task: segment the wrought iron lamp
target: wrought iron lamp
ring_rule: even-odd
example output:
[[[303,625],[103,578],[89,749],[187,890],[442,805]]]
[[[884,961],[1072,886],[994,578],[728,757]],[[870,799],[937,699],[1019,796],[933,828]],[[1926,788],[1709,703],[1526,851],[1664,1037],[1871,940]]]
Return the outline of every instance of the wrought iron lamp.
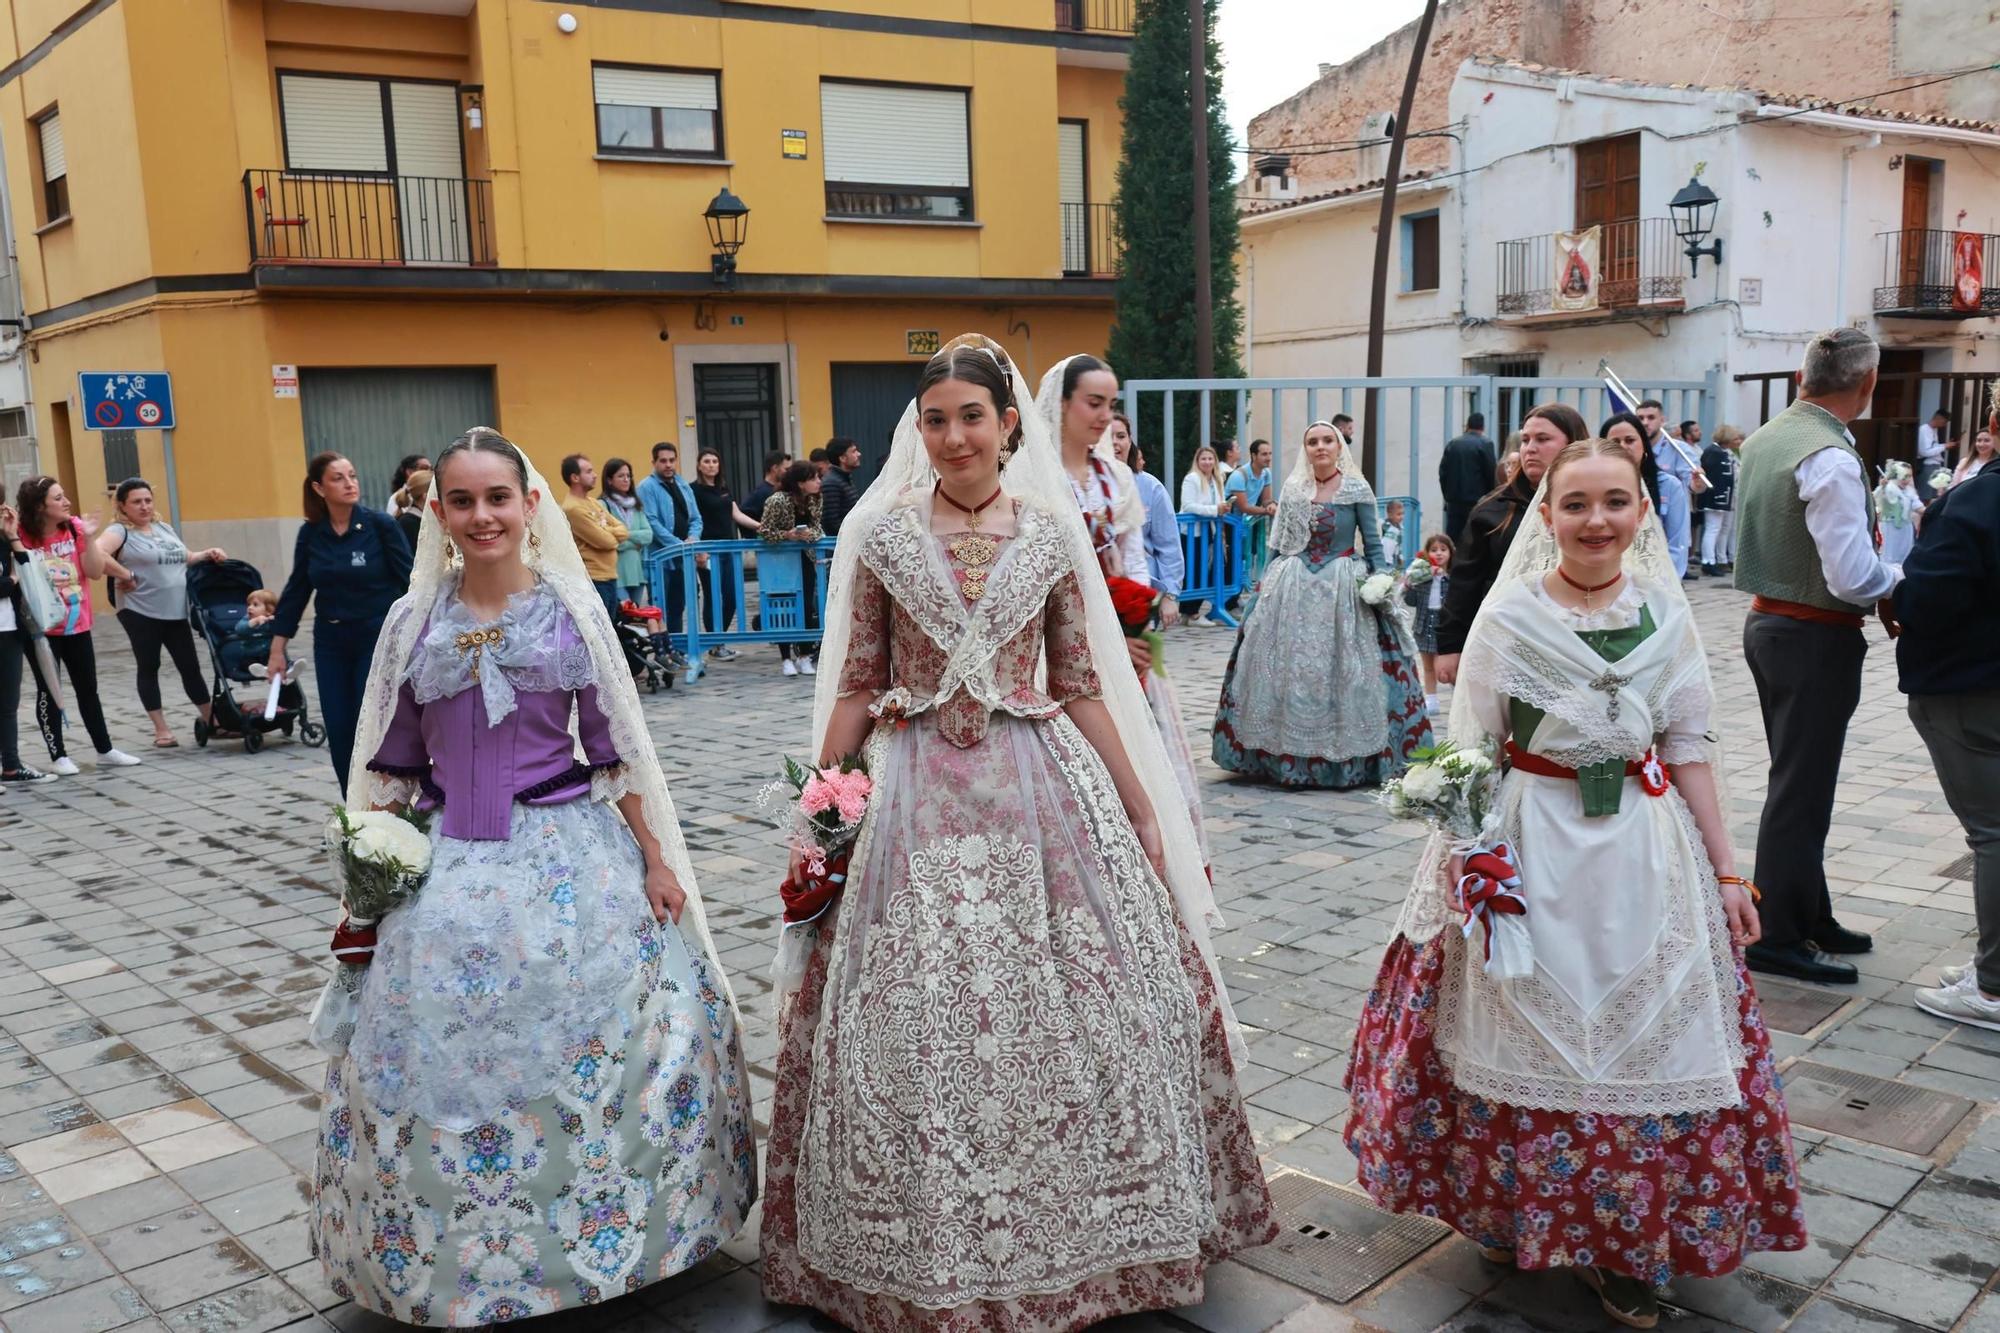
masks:
[[[1701,243],[1712,234],[1719,198],[1696,178],[1691,178],[1688,184],[1675,195],[1669,204],[1676,234],[1685,244],[1685,252],[1690,262],[1690,276],[1698,276],[1698,261],[1701,256],[1708,255],[1719,265],[1723,256],[1723,241],[1718,237],[1705,246]]]
[[[704,216],[712,246],[716,252],[712,258],[712,276],[716,286],[732,289],[735,285],[736,255],[747,237],[748,206],[724,186],[705,209]]]

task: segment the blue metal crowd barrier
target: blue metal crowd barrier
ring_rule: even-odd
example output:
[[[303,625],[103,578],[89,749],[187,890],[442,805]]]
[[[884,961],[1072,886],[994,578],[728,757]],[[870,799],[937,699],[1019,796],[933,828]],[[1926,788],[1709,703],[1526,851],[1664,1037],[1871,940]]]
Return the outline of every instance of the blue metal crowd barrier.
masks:
[[[836,543],[828,537],[816,543],[768,542],[757,539],[702,542],[649,551],[646,557],[647,580],[655,606],[669,608],[669,580],[677,580],[683,603],[682,626],[670,635],[671,645],[689,660],[685,678],[690,684],[705,672],[705,653],[718,646],[754,643],[817,644],[828,590],[825,574]],[[754,553],[757,595],[754,602],[749,595],[746,556]]]
[[[828,570],[836,542],[830,537],[812,544],[767,542],[757,539],[691,543],[647,552],[644,564],[653,605],[669,608],[669,589],[677,584],[682,610],[680,629],[668,631],[671,646],[689,661],[684,679],[691,684],[705,672],[705,653],[718,646],[762,643],[817,644],[822,637]],[[1254,580],[1251,557],[1254,533],[1243,516],[1179,514],[1185,574],[1179,601],[1211,603],[1215,617],[1233,628],[1237,622],[1227,608]],[[1421,530],[1421,507],[1413,497],[1391,497],[1380,502],[1383,512],[1393,499],[1405,505],[1403,562],[1413,559]],[[752,600],[747,569],[754,554],[756,598]]]

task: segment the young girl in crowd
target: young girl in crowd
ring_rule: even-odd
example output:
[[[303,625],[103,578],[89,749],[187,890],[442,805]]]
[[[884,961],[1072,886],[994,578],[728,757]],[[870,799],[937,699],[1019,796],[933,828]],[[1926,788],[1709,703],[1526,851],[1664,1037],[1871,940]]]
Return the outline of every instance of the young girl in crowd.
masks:
[[[1717,790],[1716,702],[1704,650],[1632,457],[1619,444],[1585,439],[1558,454],[1473,626],[1459,665],[1450,733],[1457,745],[1500,744],[1510,765],[1497,793],[1498,843],[1512,856],[1525,913],[1505,918],[1513,946],[1525,927],[1527,950],[1492,948],[1506,872],[1467,874],[1466,858],[1437,833],[1425,853],[1355,1034],[1347,1080],[1352,1102],[1345,1135],[1364,1187],[1382,1207],[1439,1217],[1480,1245],[1490,1260],[1530,1269],[1573,1267],[1619,1323],[1650,1329],[1659,1319],[1655,1289],[1675,1276],[1720,1277],[1757,1251],[1802,1249],[1806,1237],[1786,1108],[1742,949],[1760,937],[1754,887],[1740,877]]]
[[[811,1306],[859,1333],[1057,1333],[1130,1312],[1199,1302],[1207,1266],[1275,1234],[1271,1206],[1236,1086],[1232,1028],[1204,921],[1208,892],[1192,830],[1054,443],[1029,406],[1027,386],[995,344],[956,340],[927,365],[882,473],[843,523],[830,590],[825,656],[814,716],[818,764],[863,752],[873,784],[839,900],[803,927],[782,981],[762,1242],[764,1291],[772,1300]]]
[[[675,1274],[707,1258],[738,1230],[757,1193],[750,1096],[735,1005],[709,933],[670,795],[630,676],[560,508],[511,442],[479,427],[442,452],[408,593],[387,614],[361,706],[349,789],[358,808],[429,808],[431,861],[420,895],[382,916],[367,966],[341,970],[314,1013],[313,1038],[327,1053],[311,1222],[315,1250],[332,1290],[376,1313],[421,1326],[476,1327],[597,1303]]]
[[[75,513],[63,487],[54,477],[38,476],[20,483],[16,503],[20,541],[27,550],[40,553],[45,570],[64,609],[64,617],[46,632],[55,663],[68,680],[70,695],[96,750],[98,767],[132,766],[142,762],[112,745],[99,694],[94,646],[91,581],[102,578],[116,579],[129,589],[134,585],[131,574],[117,559],[104,554],[90,538],[91,528]],[[81,771],[67,753],[64,735],[64,714],[38,674],[37,718],[57,775],[74,776]]]
[[[1405,589],[1405,601],[1414,611],[1414,637],[1419,653],[1421,673],[1427,711],[1435,718],[1438,711],[1436,669],[1438,621],[1449,586],[1449,573],[1455,554],[1455,546],[1450,537],[1442,533],[1433,533],[1426,540],[1419,557],[1430,566],[1430,577],[1422,582],[1411,582]]]
[[[1884,563],[1900,565],[1914,546],[1917,514],[1924,507],[1914,484],[1913,470],[1908,462],[1892,461],[1885,468],[1883,478],[1875,493],[1876,512],[1880,530],[1880,554]]]

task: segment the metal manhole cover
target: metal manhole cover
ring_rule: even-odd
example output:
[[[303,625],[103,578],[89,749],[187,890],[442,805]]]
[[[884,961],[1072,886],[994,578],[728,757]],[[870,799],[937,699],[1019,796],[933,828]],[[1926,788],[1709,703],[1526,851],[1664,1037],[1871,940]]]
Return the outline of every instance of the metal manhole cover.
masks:
[[[1938,870],[1937,875],[1942,878],[1972,881],[1974,877],[1974,854],[1969,852]]]
[[[1757,978],[1755,986],[1761,1011],[1767,1027],[1795,1034],[1805,1034],[1845,1005],[1851,996],[1790,984],[1773,979]]]
[[[1429,1218],[1385,1212],[1359,1194],[1289,1170],[1270,1177],[1267,1183],[1278,1215],[1280,1234],[1271,1244],[1236,1255],[1239,1263],[1339,1303],[1349,1302],[1451,1233],[1449,1227]]]
[[[1792,1122],[1919,1155],[1930,1154],[1974,1106],[1972,1100],[1939,1091],[1803,1061],[1790,1067],[1783,1075],[1784,1094]]]

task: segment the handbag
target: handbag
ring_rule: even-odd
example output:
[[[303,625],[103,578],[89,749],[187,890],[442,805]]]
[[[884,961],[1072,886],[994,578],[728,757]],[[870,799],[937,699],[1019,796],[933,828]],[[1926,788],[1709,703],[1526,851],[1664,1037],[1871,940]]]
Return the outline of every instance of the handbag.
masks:
[[[38,551],[29,551],[25,563],[17,564],[16,571],[24,609],[28,620],[37,633],[45,634],[63,623],[67,615],[67,607],[64,600],[57,592]]]

